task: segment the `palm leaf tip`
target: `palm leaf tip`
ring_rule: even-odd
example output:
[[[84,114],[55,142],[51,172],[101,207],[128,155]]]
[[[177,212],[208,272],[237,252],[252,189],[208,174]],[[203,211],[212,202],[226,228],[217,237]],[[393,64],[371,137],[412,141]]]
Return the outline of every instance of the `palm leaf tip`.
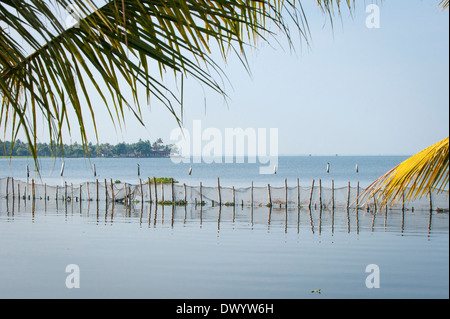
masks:
[[[365,189],[363,193],[359,196],[359,200],[366,202],[373,197],[379,201],[381,206],[385,206],[389,204],[393,204],[401,199],[407,202],[411,201],[436,191],[441,192],[448,191],[449,179],[449,136],[423,150],[407,159],[380,177]]]

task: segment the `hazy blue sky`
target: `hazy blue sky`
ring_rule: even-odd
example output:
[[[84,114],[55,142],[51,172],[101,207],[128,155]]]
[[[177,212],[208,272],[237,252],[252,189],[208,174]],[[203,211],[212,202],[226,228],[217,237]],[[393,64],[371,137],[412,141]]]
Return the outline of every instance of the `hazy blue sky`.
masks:
[[[449,126],[449,11],[442,12],[436,8],[438,1],[402,0],[382,1],[379,30],[366,28],[366,4],[358,0],[352,17],[344,10],[342,19],[335,18],[333,32],[327,17],[310,1],[303,1],[311,30],[312,40],[310,48],[300,44],[300,40],[295,38],[296,52],[291,52],[284,41],[281,47],[272,40],[273,48],[265,43],[248,55],[252,76],[248,74],[236,58],[231,59],[224,69],[231,83],[224,83],[229,97],[228,103],[224,103],[223,97],[193,81],[185,81],[185,128],[192,130],[192,120],[202,120],[202,128],[215,127],[222,131],[226,128],[279,128],[279,155],[311,154],[316,155],[405,155],[412,154],[448,136]],[[152,104],[151,108],[143,110],[144,121],[147,127],[142,129],[130,114],[126,130],[115,132],[99,102],[96,114],[99,125],[99,139],[101,143],[134,142],[140,139],[153,141],[159,136],[168,144],[170,133],[177,125],[171,114],[161,105]],[[95,143],[93,132],[89,138]],[[73,133],[73,140],[78,140],[77,135]]]

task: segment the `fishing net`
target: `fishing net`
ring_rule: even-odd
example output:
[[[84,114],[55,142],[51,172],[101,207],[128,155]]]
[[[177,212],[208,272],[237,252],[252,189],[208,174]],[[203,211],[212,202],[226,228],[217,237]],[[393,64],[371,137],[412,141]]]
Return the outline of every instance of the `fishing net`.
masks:
[[[269,185],[265,187],[207,187],[199,185],[195,186],[176,183],[158,183],[154,184],[152,180],[137,184],[121,183],[114,183],[105,180],[78,184],[66,183],[62,185],[50,185],[34,183],[34,181],[23,181],[10,178],[0,178],[0,198],[14,199],[59,200],[88,201],[141,201],[148,202],[163,201],[167,203],[192,204],[216,205],[237,206],[252,206],[256,207],[272,205],[272,207],[293,207],[354,208],[358,207],[373,209],[377,204],[373,198],[357,198],[363,192],[363,188],[353,186],[349,183],[347,187],[325,187],[318,182],[312,183],[310,187],[298,186],[273,187]],[[448,211],[449,205],[448,191],[435,192],[427,196],[407,202],[401,200],[390,206],[390,209],[429,210],[443,209]]]

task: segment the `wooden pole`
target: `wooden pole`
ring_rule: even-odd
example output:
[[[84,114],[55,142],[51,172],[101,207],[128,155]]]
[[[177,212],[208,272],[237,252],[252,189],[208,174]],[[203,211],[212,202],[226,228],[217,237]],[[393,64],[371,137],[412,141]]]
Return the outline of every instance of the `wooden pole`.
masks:
[[[31,182],[31,197],[34,201],[35,197],[35,186],[34,179],[32,179]]]
[[[268,196],[269,203],[269,207],[273,206],[272,205],[271,193],[270,184],[267,184]]]
[[[432,211],[432,199],[431,192],[428,193],[429,201],[429,209],[431,213]]]
[[[220,207],[222,202],[221,199],[221,193],[220,184],[219,177],[217,178],[218,192],[219,205]]]
[[[107,203],[108,199],[108,192],[107,183],[106,179],[104,179],[105,193],[105,200]]]
[[[64,187],[64,201],[67,201],[67,182],[63,183],[65,184]]]
[[[175,200],[174,197],[174,187],[173,178],[171,178],[171,190],[172,204],[173,204]]]
[[[405,202],[404,191],[402,194],[402,211],[404,211],[405,207]]]
[[[233,206],[235,206],[235,189],[233,185],[232,187],[232,192]]]
[[[9,177],[7,177],[6,190],[6,195],[5,193],[6,199],[8,202],[8,197],[9,193],[8,195],[9,191]]]
[[[12,183],[12,197],[14,202],[15,195],[14,191],[15,193],[14,186],[14,179],[13,176],[11,179]]]
[[[73,183],[71,183],[71,200],[73,203]]]
[[[126,183],[124,183],[124,202],[126,208],[127,205],[128,197]]]
[[[187,202],[187,194],[186,185],[184,182],[183,186],[184,190],[184,203],[186,206]]]
[[[165,199],[164,198],[164,184],[162,180],[161,183],[161,200],[163,203]]]
[[[332,208],[333,210],[335,206],[334,205],[334,180],[330,181],[332,182],[331,191],[331,199],[332,197],[331,202]]]
[[[200,204],[202,207],[202,201],[203,203],[202,196],[202,182],[200,182],[200,186],[199,190],[200,194]]]
[[[81,207],[82,195],[82,184],[80,184],[79,187],[79,197],[80,205]]]
[[[112,202],[116,201],[115,200],[114,187],[114,185],[112,179],[110,180],[111,186],[111,192]]]
[[[151,182],[149,176],[148,178],[148,185],[149,199],[150,203],[152,202],[151,187]]]
[[[253,180],[251,183],[251,206],[252,208],[254,203],[253,194]]]
[[[347,211],[349,207],[350,195],[350,180],[348,183],[348,190],[347,201],[347,205],[346,203]]]
[[[98,203],[99,199],[99,183],[97,178],[96,180],[96,200]]]
[[[309,203],[309,208],[311,208],[312,198],[314,186],[314,180],[313,178],[312,182],[310,194]]]
[[[142,203],[144,202],[144,198],[143,189],[141,177],[139,180],[140,188]]]
[[[358,210],[359,202],[359,180],[357,183],[357,188],[356,203],[356,210]]]
[[[88,201],[92,200],[90,198],[89,183],[90,182],[86,182],[87,189],[87,193]]]
[[[298,207],[302,206],[300,204],[300,193],[299,182],[299,178],[297,178],[297,205]]]
[[[320,211],[322,208],[322,204],[321,189],[321,179],[319,179],[319,197]]]
[[[155,194],[155,203],[157,206],[158,200],[157,191],[156,178],[157,177],[153,177],[153,181]]]
[[[284,179],[285,189],[285,205],[287,209],[288,203],[288,198],[287,183],[287,178]]]

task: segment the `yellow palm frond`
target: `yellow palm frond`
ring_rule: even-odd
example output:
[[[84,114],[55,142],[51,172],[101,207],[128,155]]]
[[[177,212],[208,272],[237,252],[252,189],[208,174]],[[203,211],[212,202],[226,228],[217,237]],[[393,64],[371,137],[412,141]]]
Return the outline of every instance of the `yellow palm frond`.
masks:
[[[359,198],[368,200],[373,197],[379,202],[382,207],[389,204],[393,204],[403,198],[407,202],[414,200],[437,190],[439,192],[448,191],[449,175],[449,137],[441,141],[428,147],[420,152],[407,159],[379,178],[366,188]]]

